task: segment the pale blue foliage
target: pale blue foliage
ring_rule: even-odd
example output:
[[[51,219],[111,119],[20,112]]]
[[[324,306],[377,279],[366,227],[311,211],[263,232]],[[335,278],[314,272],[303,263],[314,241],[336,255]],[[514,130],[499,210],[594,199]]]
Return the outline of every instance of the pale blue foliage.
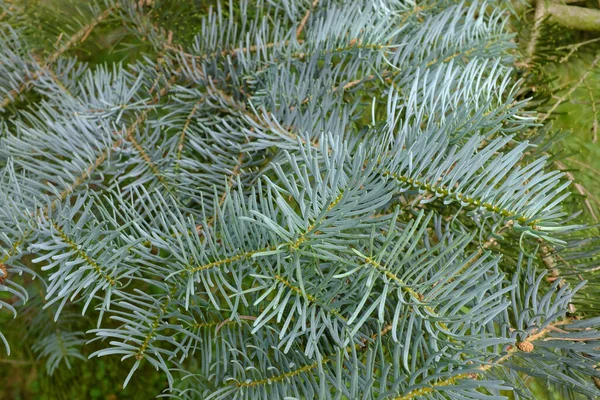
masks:
[[[219,6],[206,15],[191,47],[179,49],[167,43],[166,33],[149,23],[138,2],[93,2],[92,14],[117,4],[113,15],[160,52],[161,59],[92,67],[62,55],[47,65],[32,58],[18,31],[2,24],[0,38],[0,95],[7,99],[0,109],[14,114],[2,121],[0,139],[0,263],[9,267],[0,277],[0,289],[15,295],[16,301],[0,303],[15,315],[31,295],[16,276],[26,273],[42,281],[43,296],[34,295],[51,316],[34,350],[46,359],[49,371],[84,357],[81,347],[89,339],[100,348],[89,357],[119,355],[131,368],[124,384],[135,378],[138,367],[147,361],[169,379],[168,397],[214,399],[406,399],[418,396],[433,399],[499,399],[505,389],[532,398],[518,372],[545,377],[589,396],[599,394],[589,377],[598,375],[598,320],[573,321],[565,317],[576,290],[561,280],[546,285],[536,246],[566,244],[560,234],[573,231],[561,207],[570,184],[541,157],[525,163],[522,158],[533,146],[522,138],[535,124],[535,115],[526,110],[512,66],[513,40],[506,30],[507,16],[497,4],[484,2],[372,0],[240,1],[241,15],[231,6]],[[486,244],[508,228],[519,239],[520,259],[512,260]],[[93,317],[96,327],[85,332],[67,330],[75,312]],[[9,107],[29,89],[41,97],[26,109]],[[514,347],[531,340],[536,350],[516,352]],[[19,259],[31,254],[32,268]]]

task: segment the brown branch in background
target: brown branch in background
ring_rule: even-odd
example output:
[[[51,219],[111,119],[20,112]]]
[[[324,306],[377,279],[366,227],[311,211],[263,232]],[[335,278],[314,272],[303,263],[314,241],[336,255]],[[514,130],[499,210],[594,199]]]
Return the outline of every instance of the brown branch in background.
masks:
[[[64,32],[61,32],[57,38],[54,44],[55,47],[59,47],[58,46],[61,40],[64,35]]]
[[[519,14],[523,14],[527,9],[535,4],[535,16],[534,18],[536,23],[547,16],[553,22],[568,28],[584,31],[600,31],[600,10],[591,8],[568,5],[566,4],[584,3],[584,0],[527,0],[523,1],[519,0],[512,0],[512,4],[515,10]],[[538,29],[534,27],[534,30]]]
[[[299,25],[296,32],[296,38],[298,38],[302,32],[305,26],[312,11],[317,5],[319,2],[319,0],[314,0],[310,7],[306,12]]]
[[[525,63],[528,67],[532,66],[537,45],[541,32],[541,28],[544,20],[546,16],[545,0],[537,0],[535,4],[534,23],[532,29],[532,30],[527,48],[527,57]]]
[[[547,12],[551,21],[572,29],[587,31],[600,31],[600,10],[585,7],[571,6],[564,5],[557,2],[550,1],[547,6]],[[538,3],[545,1],[543,0],[538,0]]]
[[[30,361],[24,360],[20,360],[4,359],[0,359],[0,364],[5,364],[20,365],[24,365],[37,364],[41,361],[37,360]]]

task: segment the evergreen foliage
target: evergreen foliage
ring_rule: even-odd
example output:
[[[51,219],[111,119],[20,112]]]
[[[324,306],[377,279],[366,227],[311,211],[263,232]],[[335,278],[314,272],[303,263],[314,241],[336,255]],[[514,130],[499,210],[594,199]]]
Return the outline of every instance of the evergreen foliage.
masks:
[[[568,197],[570,181],[548,161],[548,130],[538,122],[535,106],[513,66],[519,55],[507,25],[510,13],[501,3],[439,0],[259,0],[195,5],[189,16],[180,2],[153,0],[97,0],[53,13],[55,36],[40,34],[31,21],[47,21],[50,11],[4,0],[0,2],[0,250],[0,306],[17,318],[0,329],[7,352],[13,346],[4,335],[25,318],[33,351],[45,361],[49,372],[69,367],[79,359],[117,356],[127,367],[124,384],[144,379],[139,370],[150,364],[169,380],[165,397],[202,399],[461,399],[534,398],[527,379],[541,377],[567,396],[600,396],[600,315],[592,313],[597,299],[585,296],[598,256],[590,230],[572,209],[582,204]],[[98,63],[102,51],[111,55]]]

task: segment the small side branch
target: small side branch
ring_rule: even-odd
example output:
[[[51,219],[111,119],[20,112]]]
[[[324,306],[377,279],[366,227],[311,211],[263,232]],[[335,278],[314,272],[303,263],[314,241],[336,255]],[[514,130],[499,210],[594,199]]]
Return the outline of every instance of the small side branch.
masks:
[[[458,384],[460,380],[476,379],[492,368],[501,365],[512,357],[520,352],[531,353],[535,347],[533,342],[544,339],[550,333],[558,326],[563,325],[567,322],[557,322],[546,327],[538,330],[524,340],[509,348],[505,355],[493,362],[481,366],[474,371],[467,373],[459,374],[437,382],[427,387],[416,389],[397,397],[390,398],[390,400],[410,400],[418,397],[425,396],[434,392],[441,387],[445,388]]]
[[[93,29],[112,14],[118,6],[108,8],[104,11],[87,25],[83,27],[77,32],[64,44],[48,57],[45,61],[40,64],[40,69],[29,76],[25,77],[21,85],[16,89],[11,91],[9,95],[0,102],[0,108],[4,108],[17,99],[23,92],[29,88],[31,84],[39,78],[50,65],[56,61],[67,51],[77,43],[82,43],[86,40]]]

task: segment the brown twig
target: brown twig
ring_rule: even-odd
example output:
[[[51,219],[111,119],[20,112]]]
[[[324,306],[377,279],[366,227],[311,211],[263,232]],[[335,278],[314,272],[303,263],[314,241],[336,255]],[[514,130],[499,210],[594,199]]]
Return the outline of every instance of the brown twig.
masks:
[[[594,97],[593,92],[588,82],[585,80],[585,84],[591,104],[593,117],[592,126],[592,143],[597,143],[598,138],[599,118],[598,110],[596,106],[596,102]]]
[[[215,336],[223,326],[234,321],[229,318],[227,318],[218,324],[215,330]],[[254,316],[238,315],[238,318],[245,320],[253,321],[257,320],[257,317]]]
[[[527,57],[524,63],[528,66],[532,66],[533,62],[537,45],[541,32],[541,27],[546,15],[546,11],[545,0],[537,0],[535,3],[535,7],[534,22],[528,44],[527,49]]]
[[[303,30],[313,9],[316,7],[320,0],[314,0],[310,7],[306,12],[299,25],[296,31],[296,38],[300,38],[299,37]]]

